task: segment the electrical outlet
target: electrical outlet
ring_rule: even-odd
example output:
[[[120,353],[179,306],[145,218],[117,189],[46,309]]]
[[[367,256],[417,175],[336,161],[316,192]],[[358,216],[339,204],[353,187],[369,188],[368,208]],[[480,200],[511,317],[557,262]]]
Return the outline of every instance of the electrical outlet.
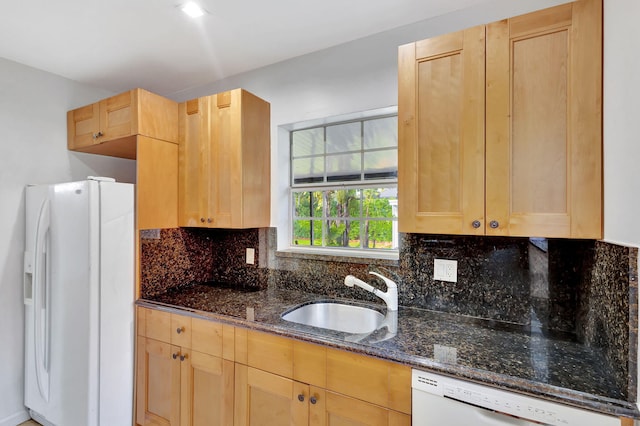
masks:
[[[255,249],[253,248],[246,248],[246,263],[249,264],[254,264],[255,262]]]
[[[454,260],[436,259],[434,261],[434,280],[437,280],[451,282],[457,282],[457,261]]]
[[[160,229],[143,229],[145,230],[140,230],[140,238],[146,240],[158,240],[161,238],[160,233]]]

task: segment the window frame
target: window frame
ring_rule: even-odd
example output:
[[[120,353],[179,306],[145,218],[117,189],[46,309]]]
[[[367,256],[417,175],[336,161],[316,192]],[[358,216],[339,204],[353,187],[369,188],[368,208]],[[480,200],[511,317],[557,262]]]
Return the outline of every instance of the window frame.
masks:
[[[341,256],[398,259],[398,246],[399,240],[397,206],[397,194],[393,217],[363,217],[364,197],[364,189],[397,189],[397,167],[394,177],[378,179],[366,179],[365,166],[365,152],[395,151],[397,156],[398,145],[387,147],[365,148],[365,137],[364,122],[393,117],[397,119],[398,113],[394,111],[351,119],[318,123],[314,125],[296,127],[289,130],[289,152],[288,167],[289,171],[288,194],[288,207],[289,215],[287,235],[289,250],[314,254],[325,254]],[[341,218],[330,216],[313,217],[313,212],[309,212],[312,217],[296,216],[294,194],[300,192],[306,192],[360,189],[359,204],[359,215],[348,220],[359,221],[359,228],[360,244],[362,244],[365,227],[365,221],[390,221],[392,225],[392,244],[395,243],[395,247],[390,249],[360,247],[326,246],[326,227],[324,221]],[[348,123],[360,123],[360,149],[329,153],[327,149],[327,128]],[[327,167],[327,157],[342,154],[358,153],[360,157],[360,180],[329,181]],[[294,132],[309,130],[323,128],[323,152],[319,154],[313,154],[294,157]],[[294,183],[294,160],[302,158],[319,158],[323,159],[323,173],[321,182],[314,182]],[[296,220],[322,221],[322,246],[313,245],[305,246],[295,245],[294,225]]]

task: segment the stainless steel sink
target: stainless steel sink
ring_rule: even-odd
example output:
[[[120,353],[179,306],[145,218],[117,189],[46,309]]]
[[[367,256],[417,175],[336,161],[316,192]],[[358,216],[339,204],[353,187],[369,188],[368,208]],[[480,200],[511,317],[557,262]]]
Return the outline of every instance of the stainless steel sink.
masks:
[[[328,329],[348,333],[368,333],[377,329],[381,324],[385,317],[383,314],[373,309],[336,302],[318,302],[303,305],[283,314],[282,319],[288,321],[320,328]]]

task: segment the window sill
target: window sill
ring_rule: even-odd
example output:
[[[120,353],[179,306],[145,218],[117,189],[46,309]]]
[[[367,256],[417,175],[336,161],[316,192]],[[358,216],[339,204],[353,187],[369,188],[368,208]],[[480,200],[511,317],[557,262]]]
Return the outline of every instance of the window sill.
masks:
[[[301,259],[308,260],[316,260],[330,262],[336,262],[366,264],[385,266],[398,266],[399,260],[399,255],[398,251],[386,252],[363,250],[347,250],[333,249],[311,248],[301,248],[291,247],[287,249],[276,251],[276,257]]]

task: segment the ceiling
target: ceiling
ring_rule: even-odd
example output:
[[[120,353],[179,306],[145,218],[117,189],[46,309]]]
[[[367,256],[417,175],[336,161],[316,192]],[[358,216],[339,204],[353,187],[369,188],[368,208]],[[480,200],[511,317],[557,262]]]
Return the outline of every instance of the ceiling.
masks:
[[[398,27],[482,3],[488,0],[227,0],[198,0],[209,14],[195,19],[189,18],[180,11],[181,0],[21,0],[4,3],[0,17],[0,56],[30,66],[80,82],[115,92],[141,87],[165,95],[210,83],[223,78]]]

